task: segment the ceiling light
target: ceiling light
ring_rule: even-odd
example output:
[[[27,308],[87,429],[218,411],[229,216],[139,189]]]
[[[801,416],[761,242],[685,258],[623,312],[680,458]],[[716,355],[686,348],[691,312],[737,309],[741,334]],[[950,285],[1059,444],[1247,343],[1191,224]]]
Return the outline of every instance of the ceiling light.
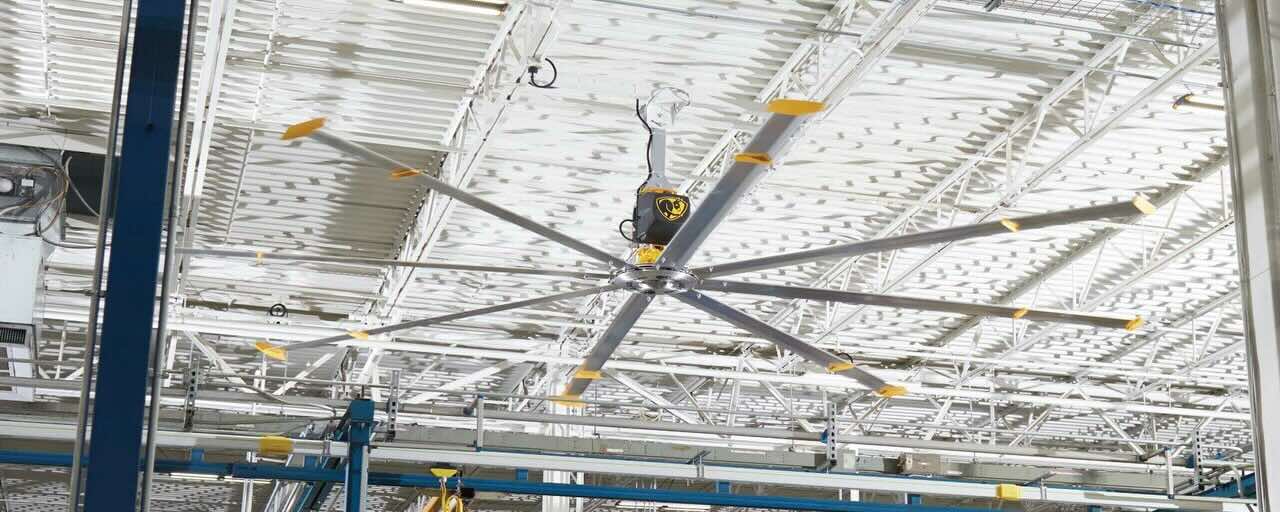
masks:
[[[419,6],[433,8],[437,8],[459,12],[497,16],[503,14],[507,6],[506,2],[501,2],[485,0],[392,0],[410,6]]]

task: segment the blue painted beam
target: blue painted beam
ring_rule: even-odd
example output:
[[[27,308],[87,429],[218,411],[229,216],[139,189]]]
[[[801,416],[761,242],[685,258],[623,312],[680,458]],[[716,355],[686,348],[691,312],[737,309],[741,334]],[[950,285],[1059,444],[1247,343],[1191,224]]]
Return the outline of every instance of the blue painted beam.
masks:
[[[368,477],[368,453],[374,425],[374,403],[369,400],[356,400],[351,402],[344,417],[344,422],[348,427],[348,455],[344,487],[346,507],[344,512],[362,512],[364,508]]]
[[[152,337],[160,247],[170,154],[179,61],[186,0],[142,0],[138,2],[125,114],[122,154],[117,172],[119,176],[113,234],[103,317],[95,399],[93,406],[90,457],[99,463],[88,467],[84,507],[89,512],[133,511],[137,504],[138,471],[149,356]]]
[[[985,509],[857,502],[776,496],[764,496],[709,492],[698,492],[587,485],[544,483],[514,480],[497,480],[464,478],[461,485],[482,492],[487,492],[643,501],[786,510],[803,510],[823,512],[977,512]],[[267,464],[194,462],[190,461],[158,460],[156,464],[157,471],[168,473],[176,472],[258,479],[270,479],[332,483],[344,482],[345,472],[340,469],[309,468]],[[406,474],[370,472],[367,479],[370,485],[433,488],[439,487],[439,480],[431,474]],[[70,466],[72,456],[64,454],[0,451],[0,464],[13,464],[47,466]],[[448,486],[458,486],[457,479],[449,479]]]
[[[1256,474],[1250,473],[1242,478],[1238,484],[1235,480],[1220,484],[1199,494],[1200,496],[1211,497],[1239,497],[1239,491],[1242,486],[1244,493],[1244,497],[1252,498],[1256,496]]]
[[[334,482],[322,481],[316,481],[305,486],[301,493],[301,498],[291,512],[301,512],[309,510],[319,510],[334,487]],[[353,417],[353,408],[358,408],[355,414],[362,418],[366,416],[366,408],[368,412],[367,417],[372,418],[372,402],[356,400],[350,403],[347,410],[342,417],[331,435],[331,439],[337,441],[347,441],[351,431],[351,421]],[[346,460],[341,457],[320,458],[317,466],[324,469],[335,470],[340,469]],[[368,405],[357,405],[358,402],[367,402]]]

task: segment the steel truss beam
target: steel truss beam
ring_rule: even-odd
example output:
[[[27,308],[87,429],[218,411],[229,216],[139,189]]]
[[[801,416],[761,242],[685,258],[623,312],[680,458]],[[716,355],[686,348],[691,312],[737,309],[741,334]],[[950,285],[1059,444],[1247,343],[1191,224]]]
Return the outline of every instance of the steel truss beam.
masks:
[[[477,70],[469,88],[473,93],[460,102],[451,127],[440,143],[463,147],[464,151],[448,155],[440,177],[454,187],[465,189],[479,166],[483,163],[493,138],[500,133],[509,107],[519,98],[526,80],[522,80],[530,65],[540,63],[543,55],[553,45],[558,34],[556,15],[562,0],[553,0],[549,2],[523,2],[514,4],[508,9],[506,21],[488,50],[484,65]],[[424,197],[401,245],[397,260],[421,263],[428,261],[431,250],[442,235],[457,203],[453,198],[433,193]],[[416,272],[414,267],[388,269],[379,288],[378,299],[366,305],[367,313],[377,317],[393,316]]]

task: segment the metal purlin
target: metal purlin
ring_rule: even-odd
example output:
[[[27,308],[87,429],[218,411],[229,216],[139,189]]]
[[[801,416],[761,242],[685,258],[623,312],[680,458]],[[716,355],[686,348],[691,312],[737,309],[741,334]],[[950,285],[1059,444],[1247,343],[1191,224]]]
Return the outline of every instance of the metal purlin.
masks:
[[[90,458],[100,463],[88,467],[84,510],[95,512],[134,510],[137,504],[140,453],[149,356],[156,300],[155,293],[170,154],[180,51],[186,0],[139,0],[138,5],[126,108],[116,204],[123,206],[116,211],[105,303],[92,429],[93,438],[109,442],[90,443]]]

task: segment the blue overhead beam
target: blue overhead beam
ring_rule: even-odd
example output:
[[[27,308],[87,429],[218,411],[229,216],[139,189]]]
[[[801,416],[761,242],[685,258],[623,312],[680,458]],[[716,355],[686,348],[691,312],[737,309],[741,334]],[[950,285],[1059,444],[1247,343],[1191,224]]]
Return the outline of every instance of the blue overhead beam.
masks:
[[[1235,480],[1220,484],[1199,494],[1199,496],[1212,497],[1240,497],[1240,491],[1243,490],[1244,497],[1252,498],[1256,496],[1256,474],[1251,473],[1241,478],[1238,482]]]
[[[719,506],[827,512],[977,512],[985,509],[857,502],[778,496],[766,496],[713,492],[698,492],[588,485],[542,483],[528,481],[463,478],[460,484],[480,492],[609,499]],[[156,471],[164,473],[188,473],[251,479],[269,479],[331,483],[342,483],[347,476],[342,469],[296,467],[268,464],[234,463],[213,463],[198,461],[156,460]],[[43,466],[68,466],[72,463],[70,454],[0,451],[0,464],[13,464]],[[368,485],[438,488],[439,480],[431,474],[406,474],[369,472]],[[458,485],[458,479],[450,479],[447,485],[452,488]]]
[[[355,400],[350,403],[347,410],[330,436],[331,440],[347,442],[351,441],[350,437],[353,432],[353,427],[356,422],[372,422],[374,405],[370,400]],[[317,510],[323,505],[334,486],[334,482],[324,481],[314,481],[304,487],[301,492],[302,497],[294,508],[292,512],[300,512],[308,510]],[[329,470],[339,470],[344,461],[343,457],[328,457],[320,459],[318,467]],[[368,435],[372,435],[372,424]],[[344,481],[339,479],[339,483]]]
[[[138,476],[149,353],[152,337],[160,247],[169,165],[185,0],[138,0],[124,124],[124,130],[114,222],[92,421],[90,458],[99,463],[88,467],[84,507],[88,512],[112,512],[134,510],[137,504]]]

